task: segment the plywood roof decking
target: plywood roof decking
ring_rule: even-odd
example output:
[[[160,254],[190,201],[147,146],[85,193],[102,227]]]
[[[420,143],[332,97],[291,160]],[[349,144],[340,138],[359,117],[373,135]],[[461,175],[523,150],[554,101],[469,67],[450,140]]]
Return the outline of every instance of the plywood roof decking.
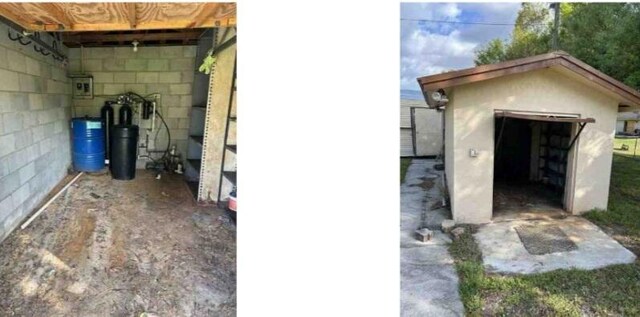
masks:
[[[452,72],[422,77],[417,79],[422,91],[426,93],[440,89],[486,80],[503,76],[525,72],[544,68],[555,67],[563,67],[588,80],[595,83],[620,96],[627,102],[634,105],[640,105],[640,92],[620,82],[562,51],[558,51],[545,54],[509,61],[494,64],[484,65]]]
[[[106,31],[129,30],[170,29],[219,27],[236,26],[236,3],[213,3],[209,2],[189,3],[110,3],[106,2],[86,3],[39,3],[15,2],[13,3],[0,3],[0,15],[31,31]]]

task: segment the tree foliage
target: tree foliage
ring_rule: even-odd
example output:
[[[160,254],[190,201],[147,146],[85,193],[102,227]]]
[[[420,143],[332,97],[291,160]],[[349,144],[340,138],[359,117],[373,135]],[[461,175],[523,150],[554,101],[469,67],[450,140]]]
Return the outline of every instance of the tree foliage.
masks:
[[[637,89],[640,87],[640,3],[562,3],[560,7],[559,48],[605,73]],[[476,51],[475,64],[480,65],[536,55],[552,51],[551,44],[553,28],[552,12],[546,4],[523,3],[516,20],[516,24],[509,40],[494,39]]]

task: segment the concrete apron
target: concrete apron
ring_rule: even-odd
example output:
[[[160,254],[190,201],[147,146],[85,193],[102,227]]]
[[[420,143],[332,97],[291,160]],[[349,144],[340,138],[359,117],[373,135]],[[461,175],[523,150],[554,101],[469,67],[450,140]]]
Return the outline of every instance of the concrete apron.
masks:
[[[434,160],[420,159],[414,159],[407,172],[404,184],[401,185],[401,316],[464,316],[464,309],[458,293],[458,277],[453,264],[453,258],[448,254],[449,237],[438,230],[434,231],[434,236],[429,242],[423,243],[416,240],[413,232],[424,225],[434,224],[444,218],[441,213],[432,211],[427,212],[428,208],[441,200],[442,195],[440,191],[441,173],[433,170]]]
[[[574,268],[587,270],[599,268],[615,264],[633,263],[637,259],[635,255],[606,234],[595,225],[582,217],[569,217],[565,219],[551,219],[539,221],[520,220],[487,224],[480,227],[478,231],[474,236],[481,250],[485,269],[490,272],[501,273],[531,274],[551,271],[558,269],[567,269]],[[524,225],[550,225],[558,226],[577,246],[576,250],[538,255],[532,255],[525,248],[515,228]]]

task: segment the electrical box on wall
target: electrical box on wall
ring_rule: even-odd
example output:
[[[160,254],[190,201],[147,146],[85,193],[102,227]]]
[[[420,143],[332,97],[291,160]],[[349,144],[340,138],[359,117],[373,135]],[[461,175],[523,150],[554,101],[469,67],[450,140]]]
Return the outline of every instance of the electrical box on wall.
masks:
[[[73,99],[93,99],[93,80],[92,76],[79,76],[72,78],[72,83]]]

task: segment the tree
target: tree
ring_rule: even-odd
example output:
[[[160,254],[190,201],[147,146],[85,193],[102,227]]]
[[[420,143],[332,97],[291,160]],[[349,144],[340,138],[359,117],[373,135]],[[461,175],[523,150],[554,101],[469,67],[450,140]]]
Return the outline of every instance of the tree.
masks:
[[[506,47],[504,41],[500,39],[493,39],[484,46],[480,48],[475,51],[476,57],[473,62],[477,65],[481,65],[495,63],[506,60],[506,52],[505,54]]]
[[[636,89],[640,89],[640,18],[640,3],[561,3],[560,8],[559,48],[618,80]],[[518,13],[516,24],[508,41],[497,39],[492,40],[477,50],[474,62],[479,65],[526,57],[545,53],[551,51],[551,38],[553,27],[548,8],[544,4],[524,3]]]

